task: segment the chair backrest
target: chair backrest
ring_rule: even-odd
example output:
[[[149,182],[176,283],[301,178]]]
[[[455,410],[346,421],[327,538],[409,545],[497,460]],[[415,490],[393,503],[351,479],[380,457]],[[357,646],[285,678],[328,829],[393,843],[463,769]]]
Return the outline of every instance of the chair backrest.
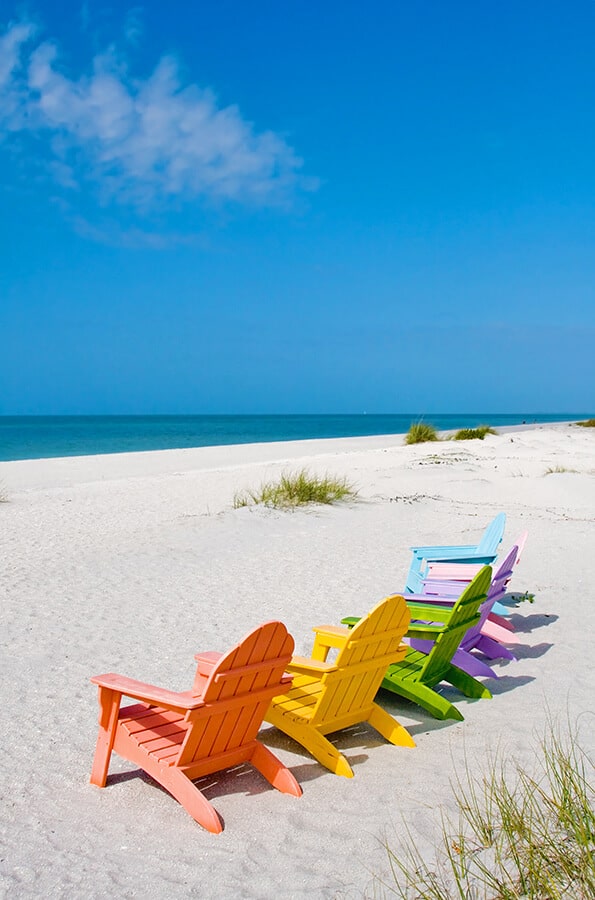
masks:
[[[498,547],[503,537],[506,520],[506,514],[500,512],[486,528],[480,542],[477,546],[477,555],[482,556],[495,555]]]
[[[399,595],[391,595],[378,603],[365,617],[361,618],[351,631],[346,645],[340,650],[335,661],[336,669],[324,677],[324,685],[312,721],[326,721],[331,718],[335,719],[358,710],[369,710],[389,664],[393,662],[410,622],[410,613],[404,598]]]
[[[490,566],[484,566],[466,588],[453,606],[450,617],[443,630],[438,636],[421,668],[417,679],[423,683],[434,684],[441,680],[447,670],[454,655],[467,631],[478,622],[480,617],[479,608],[486,599],[491,580],[492,570]]]
[[[505,595],[507,586],[512,576],[518,555],[518,547],[514,545],[493,576],[486,599],[479,608],[479,618],[477,623],[469,628],[463,637],[460,646],[464,649],[471,645],[487,619],[495,603]]]
[[[528,536],[528,531],[524,531],[520,535],[515,542],[516,547],[517,545],[518,551],[516,560],[516,564],[518,564],[521,558]]]
[[[187,716],[190,726],[180,752],[177,765],[185,765],[217,753],[242,746],[254,740],[273,696],[287,688],[281,682],[294,650],[294,642],[283,623],[271,620],[248,633],[235,647],[220,657],[207,679],[202,695],[205,705]]]

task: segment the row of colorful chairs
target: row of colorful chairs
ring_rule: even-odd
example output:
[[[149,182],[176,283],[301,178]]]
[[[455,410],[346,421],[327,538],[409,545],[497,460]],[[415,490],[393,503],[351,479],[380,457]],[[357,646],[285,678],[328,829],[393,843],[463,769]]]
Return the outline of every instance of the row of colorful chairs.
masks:
[[[337,775],[354,776],[347,759],[325,736],[344,728],[366,721],[392,744],[413,747],[415,743],[406,729],[374,701],[380,686],[412,700],[439,718],[464,719],[458,708],[433,688],[445,680],[471,698],[491,698],[491,692],[476,676],[497,674],[472,651],[477,649],[490,658],[512,656],[502,642],[515,640],[509,625],[493,618],[493,607],[503,599],[519,554],[519,540],[493,575],[491,566],[503,535],[504,513],[486,528],[489,538],[472,547],[416,547],[405,591],[384,598],[363,618],[346,617],[339,626],[314,627],[315,637],[311,658],[292,656],[295,642],[281,621],[267,622],[250,632],[227,653],[205,652],[196,655],[196,674],[190,691],[175,692],[112,673],[92,677],[99,690],[99,731],[90,782],[104,788],[112,751],[143,769],[172,794],[198,823],[215,834],[222,830],[221,818],[193,780],[245,762],[251,763],[275,788],[298,797],[303,793],[292,772],[256,737],[264,720],[273,724],[308,750],[319,762]],[[122,697],[129,697],[136,702],[121,708]]]

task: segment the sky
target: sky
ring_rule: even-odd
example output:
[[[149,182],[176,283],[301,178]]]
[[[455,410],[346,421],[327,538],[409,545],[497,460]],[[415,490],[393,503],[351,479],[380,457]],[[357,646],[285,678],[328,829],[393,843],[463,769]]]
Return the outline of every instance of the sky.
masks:
[[[269,413],[595,412],[595,4],[590,0],[486,3],[475,0],[327,0],[314,4],[285,0],[116,3],[42,0],[16,4],[0,0],[0,414]]]

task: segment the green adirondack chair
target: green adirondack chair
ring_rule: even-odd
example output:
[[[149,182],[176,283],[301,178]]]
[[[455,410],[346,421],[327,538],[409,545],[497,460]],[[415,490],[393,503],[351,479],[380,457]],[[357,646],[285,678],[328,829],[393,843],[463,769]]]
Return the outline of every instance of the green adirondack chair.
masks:
[[[466,696],[472,698],[491,698],[491,692],[480,682],[451,663],[452,659],[468,629],[479,621],[479,608],[486,598],[492,575],[491,566],[484,566],[469,584],[455,604],[450,608],[418,602],[407,602],[413,618],[406,636],[434,640],[431,650],[427,653],[410,648],[403,660],[390,664],[380,687],[404,697],[420,705],[437,718],[463,720],[463,715],[452,703],[433,689],[443,680],[457,688]],[[359,619],[350,617],[342,619],[342,623],[352,626]]]

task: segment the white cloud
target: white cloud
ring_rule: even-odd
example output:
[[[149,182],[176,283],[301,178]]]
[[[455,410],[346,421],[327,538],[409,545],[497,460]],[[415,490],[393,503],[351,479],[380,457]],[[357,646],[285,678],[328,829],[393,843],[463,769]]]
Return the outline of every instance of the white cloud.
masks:
[[[257,132],[251,123],[245,120],[236,106],[221,107],[213,93],[194,84],[183,85],[175,58],[164,55],[148,78],[132,78],[125,61],[111,48],[93,59],[91,72],[74,79],[64,72],[55,43],[37,41],[35,28],[28,22],[11,24],[0,38],[0,128],[13,133],[32,133],[45,140],[52,159],[51,171],[60,173],[58,180],[63,187],[74,187],[90,181],[97,185],[105,202],[113,201],[141,208],[161,207],[164,201],[232,201],[265,205],[286,201],[298,189],[312,187],[299,173],[301,162],[286,141],[273,131]]]

